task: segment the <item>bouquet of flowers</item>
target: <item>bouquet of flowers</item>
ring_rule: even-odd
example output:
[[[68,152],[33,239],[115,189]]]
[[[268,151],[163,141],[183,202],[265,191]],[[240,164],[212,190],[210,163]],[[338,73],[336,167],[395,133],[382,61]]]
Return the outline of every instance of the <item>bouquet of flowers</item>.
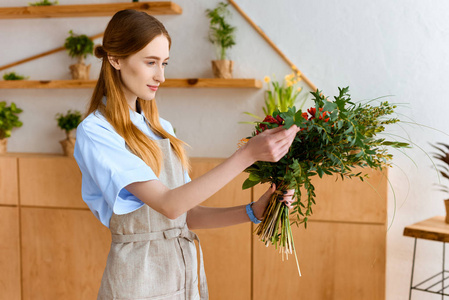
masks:
[[[388,147],[404,148],[409,147],[408,143],[387,140],[377,136],[384,131],[386,125],[399,122],[399,119],[391,117],[396,107],[385,101],[376,106],[369,103],[359,104],[352,102],[347,88],[339,88],[339,95],[332,101],[322,95],[321,91],[312,92],[314,106],[304,111],[293,106],[281,108],[278,104],[262,121],[253,122],[256,126],[252,136],[242,140],[243,143],[267,129],[282,126],[286,129],[295,124],[300,128],[287,154],[277,162],[256,162],[244,171],[250,174],[248,178],[243,184],[243,189],[247,189],[259,183],[271,182],[276,184],[277,190],[272,196],[265,212],[263,220],[256,229],[256,233],[261,241],[267,245],[272,244],[282,253],[283,257],[295,251],[292,232],[291,224],[302,224],[307,225],[308,217],[312,215],[315,202],[315,190],[310,178],[317,176],[337,174],[342,178],[358,178],[363,181],[367,175],[354,171],[354,167],[368,167],[376,169],[381,169],[390,165],[392,155],[388,153]],[[278,201],[281,191],[294,188],[296,200],[291,211],[284,203]]]

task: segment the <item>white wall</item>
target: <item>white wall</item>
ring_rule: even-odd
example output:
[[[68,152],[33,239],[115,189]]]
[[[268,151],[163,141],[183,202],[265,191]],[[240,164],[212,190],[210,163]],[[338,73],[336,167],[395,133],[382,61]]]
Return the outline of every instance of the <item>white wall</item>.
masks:
[[[265,0],[251,1],[236,1],[298,67],[327,95],[335,95],[339,86],[349,86],[354,100],[369,99],[391,94],[390,101],[400,103],[399,111],[403,120],[412,120],[445,132],[448,128],[447,116],[449,33],[449,1],[385,1],[327,0],[303,1],[288,0],[276,1]],[[389,192],[389,220],[387,266],[387,299],[407,299],[410,280],[413,239],[401,236],[404,226],[437,215],[444,215],[443,199],[448,197],[431,186],[439,180],[424,152],[431,152],[429,142],[439,141],[449,143],[448,135],[427,128],[403,124],[404,130],[396,127],[395,133],[405,137],[407,132],[423,151],[416,147],[407,151],[407,156],[395,151],[394,167],[388,173],[396,198]],[[247,111],[262,115],[263,91],[214,89],[161,89],[157,97],[161,116],[172,122],[179,136],[192,146],[190,156],[227,157],[235,151],[238,140],[251,132],[252,126],[236,123],[252,119],[240,113]],[[15,130],[10,140],[9,152],[61,152],[58,142],[65,135],[56,127],[55,114],[70,109],[84,110],[90,96],[91,90],[0,90],[0,100],[15,101],[24,111],[21,116],[25,126]],[[198,77],[211,76],[210,65],[214,52],[206,37],[208,23],[204,15],[204,9],[214,7],[218,1],[178,0],[184,11],[181,16],[159,16],[172,36],[173,42],[170,64],[166,72],[167,78]],[[103,31],[109,18],[94,18],[11,20],[0,20],[1,65],[61,46],[71,29],[78,33],[93,35]],[[290,69],[239,15],[233,10],[233,22],[237,27],[237,46],[229,52],[236,65],[235,77],[253,77],[261,79],[266,75],[275,74],[280,80]],[[73,61],[63,52],[6,70],[28,75],[32,79],[70,79],[68,66]],[[419,281],[441,269],[441,243],[419,241],[415,280]],[[60,0],[60,4],[122,2],[119,0]],[[1,6],[27,5],[28,0],[1,0]],[[98,75],[99,61],[91,56],[93,78]],[[435,295],[414,292],[416,299],[437,299]]]

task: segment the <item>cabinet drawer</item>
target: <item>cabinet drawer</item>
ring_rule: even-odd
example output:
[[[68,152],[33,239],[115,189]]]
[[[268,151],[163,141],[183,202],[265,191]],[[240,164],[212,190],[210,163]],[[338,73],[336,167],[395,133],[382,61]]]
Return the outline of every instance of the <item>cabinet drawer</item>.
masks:
[[[308,219],[312,220],[365,223],[386,224],[387,220],[387,173],[367,168],[354,169],[369,175],[369,179],[367,179],[363,182],[358,179],[349,179],[341,180],[341,178],[336,176],[323,176],[323,179],[316,176],[312,178],[312,182],[315,188],[316,198],[315,196],[316,205],[312,205],[313,215]],[[254,199],[257,200],[269,188],[269,184],[259,185],[254,186]],[[302,190],[302,194],[303,204],[307,197],[306,190]]]
[[[19,208],[15,207],[0,207],[0,218],[2,226],[0,226],[0,300],[17,300],[21,299],[20,270],[19,219]]]
[[[198,230],[194,230],[199,236],[203,250],[205,268],[209,289],[210,299],[219,300],[244,300],[251,299],[251,227],[250,222],[234,226],[222,228]],[[251,198],[251,189],[244,190],[240,189],[245,179],[245,175],[241,174],[219,191],[201,205],[212,207],[225,207],[241,205],[249,203]],[[192,158],[192,172],[189,176],[193,179],[198,177],[215,167],[224,160],[222,159],[196,159]]]
[[[313,300],[331,299],[336,300],[372,300],[385,299],[386,243],[386,227],[382,225],[370,224],[358,224],[327,222],[318,222],[310,221],[307,229],[293,227],[295,245],[302,274],[300,278],[298,274],[294,255],[289,255],[288,260],[282,261],[282,257],[271,244],[268,248],[254,236],[254,262],[253,266],[254,282],[254,299],[264,300],[279,299],[302,299],[301,295],[307,295],[306,299]]]
[[[67,157],[19,157],[19,169],[20,191],[21,205],[30,206],[54,207],[73,208],[87,208],[81,197],[81,173],[74,159]]]
[[[90,211],[67,209],[43,208],[21,208],[22,237],[22,268],[23,300],[66,299],[96,299],[110,246],[111,239],[109,230],[98,221]]]
[[[18,186],[17,163],[17,157],[6,157],[0,157],[0,205],[18,205]]]

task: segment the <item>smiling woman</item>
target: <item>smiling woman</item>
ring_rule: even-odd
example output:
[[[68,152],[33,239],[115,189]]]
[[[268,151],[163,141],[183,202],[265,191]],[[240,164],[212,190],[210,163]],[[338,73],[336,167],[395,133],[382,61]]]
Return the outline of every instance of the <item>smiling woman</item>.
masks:
[[[152,16],[133,10],[116,12],[106,28],[102,45],[95,48],[95,55],[102,59],[101,72],[91,99],[88,115],[77,128],[77,136],[74,155],[82,173],[82,197],[96,217],[111,230],[112,242],[97,299],[201,299],[209,299],[201,253],[200,268],[198,280],[196,247],[194,241],[199,239],[190,229],[223,227],[251,221],[258,223],[276,186],[271,187],[257,202],[246,205],[223,208],[204,207],[199,205],[222,188],[245,169],[256,161],[278,161],[286,154],[298,130],[295,125],[286,130],[281,127],[265,131],[247,143],[221,164],[202,176],[191,181],[188,174],[189,161],[183,146],[187,144],[176,137],[172,125],[159,116],[155,96],[160,84],[165,81],[164,72],[168,60],[171,39],[163,25]],[[284,201],[292,202],[293,189],[284,194]]]
[[[135,54],[124,58],[108,56],[108,60],[115,69],[121,71],[121,78],[123,85],[123,91],[129,106],[136,111],[136,96],[143,100],[153,100],[159,85],[165,81],[164,73],[164,69],[167,63],[169,52],[169,40],[162,34],[153,39],[151,43]]]

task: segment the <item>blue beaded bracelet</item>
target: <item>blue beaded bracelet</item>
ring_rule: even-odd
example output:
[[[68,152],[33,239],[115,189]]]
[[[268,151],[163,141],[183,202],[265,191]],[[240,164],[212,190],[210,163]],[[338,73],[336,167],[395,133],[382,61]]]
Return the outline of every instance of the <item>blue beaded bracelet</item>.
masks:
[[[254,212],[252,208],[252,204],[255,202],[250,202],[246,207],[246,212],[251,221],[255,224],[257,224],[261,223],[261,220],[257,219],[254,214]]]

